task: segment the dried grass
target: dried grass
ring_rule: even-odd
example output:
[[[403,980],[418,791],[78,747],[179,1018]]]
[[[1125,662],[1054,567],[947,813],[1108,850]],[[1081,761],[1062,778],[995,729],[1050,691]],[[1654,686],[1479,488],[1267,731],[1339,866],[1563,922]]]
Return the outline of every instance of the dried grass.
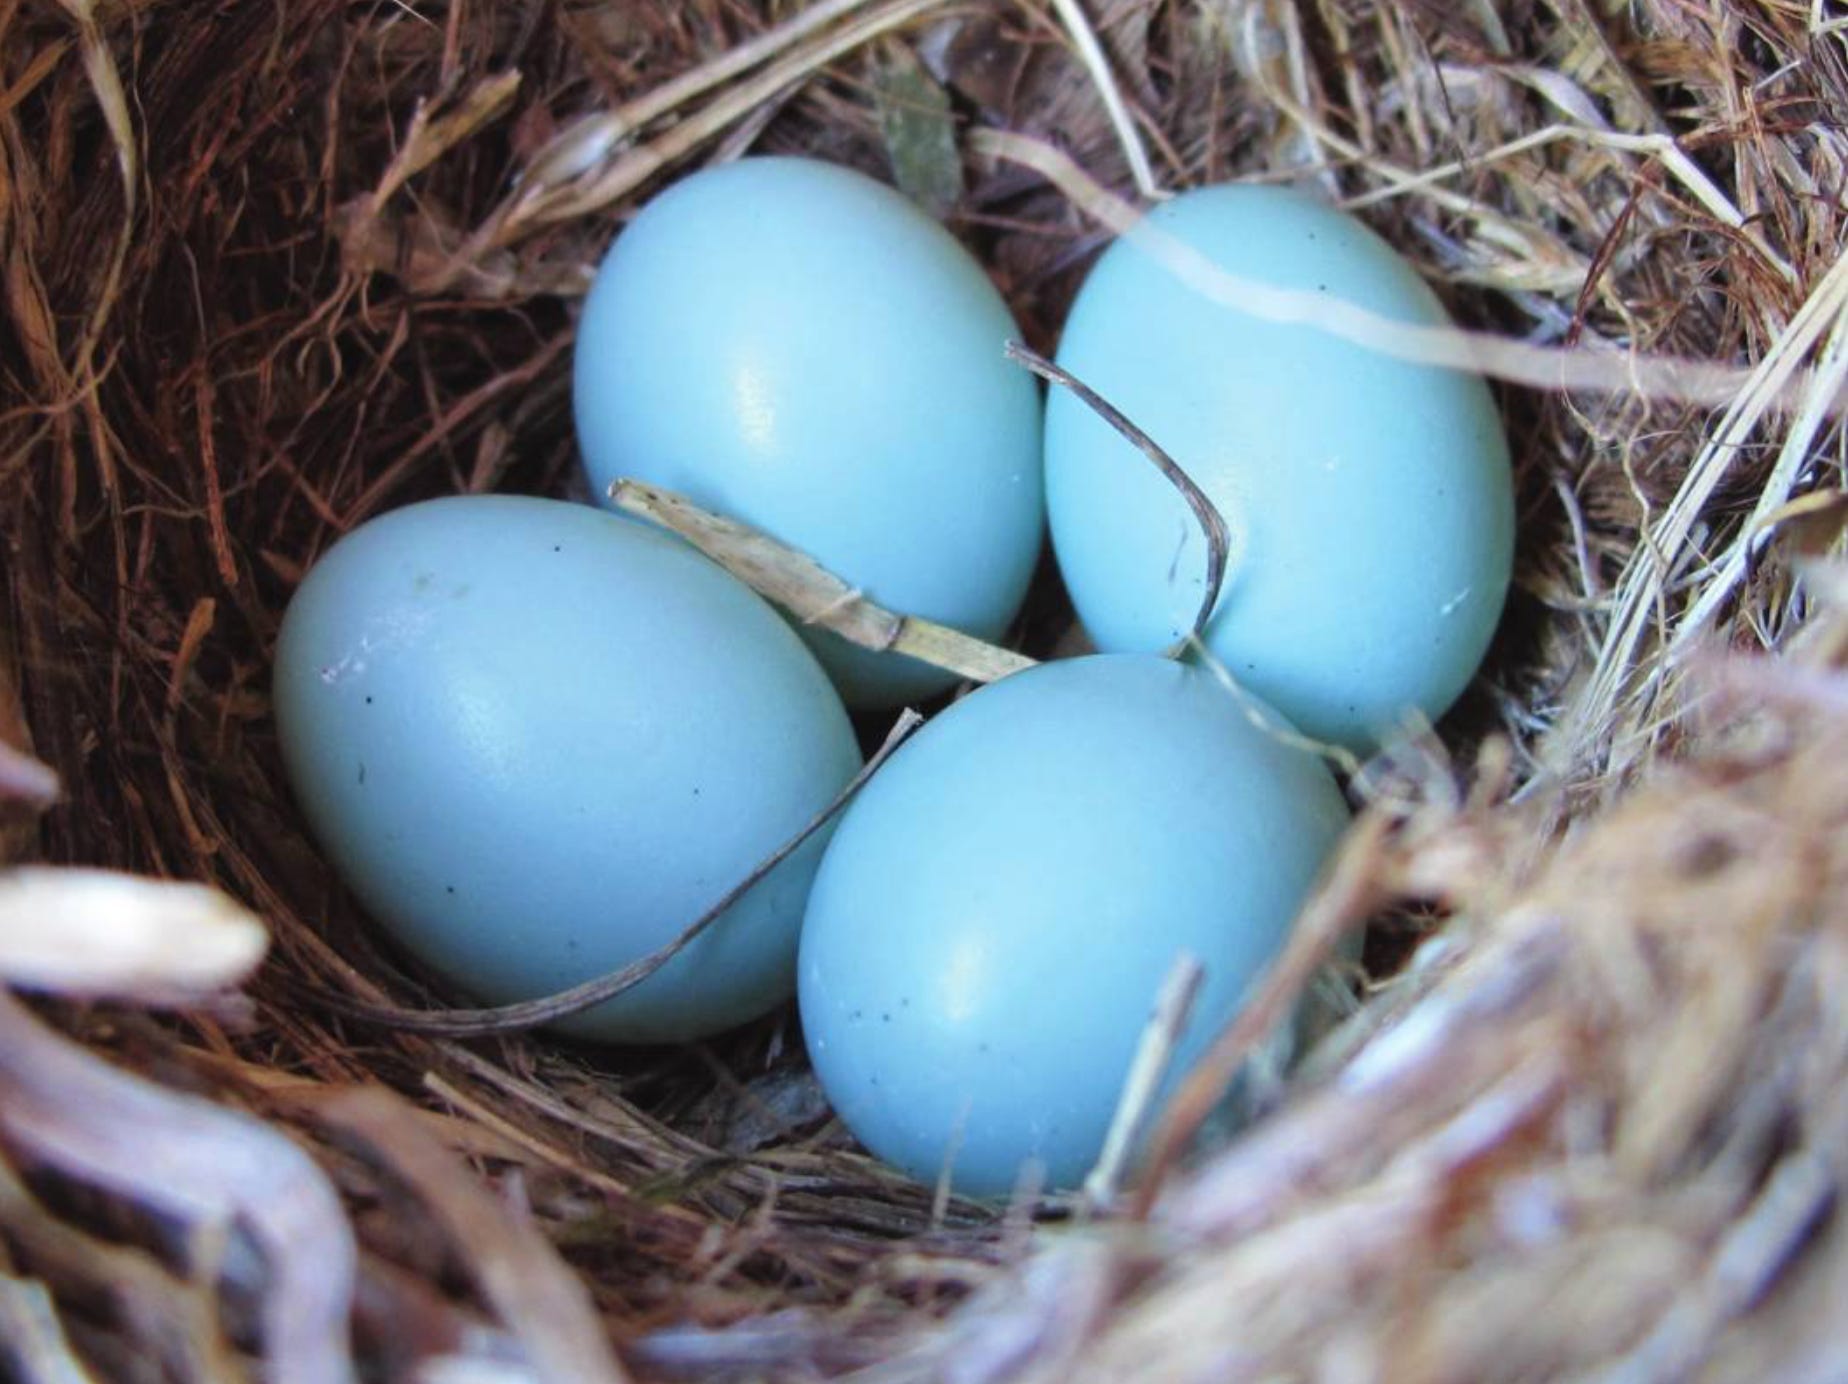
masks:
[[[1848,28],[1822,0],[1102,0],[954,6],[939,0],[693,0],[677,5],[0,0],[0,525],[0,848],[106,869],[211,882],[269,924],[270,957],[243,990],[196,999],[198,983],[248,964],[246,917],[215,896],[134,886],[97,921],[93,876],[12,876],[0,900],[0,976],[43,997],[0,1002],[0,1353],[21,1380],[813,1378],[864,1369],[866,1379],[1823,1379],[1840,1376],[1848,1253],[1834,1210],[1848,1159],[1848,636],[1840,548]],[[1362,776],[1373,805],[1278,979],[1275,1010],[1339,929],[1373,918],[1374,995],[1273,1118],[1195,1168],[1161,1166],[1116,1213],[1076,1225],[941,1203],[856,1154],[821,1109],[782,1019],[685,1053],[589,1054],[528,1036],[456,1042],[352,1019],[351,1009],[438,1002],[375,944],[319,863],[281,786],[264,695],[277,618],[296,579],[336,535],[383,507],[443,490],[568,490],[570,303],[621,216],[676,169],[755,146],[885,169],[878,75],[899,41],[953,92],[969,167],[956,225],[993,268],[1035,347],[1045,348],[1103,231],[1087,210],[1012,155],[1053,148],[1115,197],[1224,177],[1306,180],[1362,213],[1442,286],[1464,323],[1538,368],[1595,360],[1574,389],[1523,373],[1503,391],[1521,482],[1519,587],[1495,659],[1445,730]],[[1167,1114],[1173,1150],[1200,1109],[1199,1089]],[[1262,1037],[1255,1021],[1226,1037],[1227,1064]]]

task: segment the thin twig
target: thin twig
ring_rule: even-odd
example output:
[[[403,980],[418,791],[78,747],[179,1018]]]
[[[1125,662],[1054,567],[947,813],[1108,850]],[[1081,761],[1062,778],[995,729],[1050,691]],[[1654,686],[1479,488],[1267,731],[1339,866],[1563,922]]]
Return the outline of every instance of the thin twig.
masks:
[[[1188,244],[1149,222],[1136,208],[1099,185],[1066,154],[1042,140],[1002,131],[976,130],[969,137],[978,152],[1029,167],[1047,177],[1075,205],[1140,248],[1205,298],[1263,321],[1308,327],[1393,359],[1497,379],[1547,391],[1566,390],[1722,407],[1734,403],[1756,372],[1702,359],[1545,346],[1456,327],[1408,324],[1322,294],[1287,289],[1228,272]],[[1806,380],[1799,372],[1783,381],[1769,403],[1785,408],[1797,406]],[[1830,400],[1830,415],[1840,414],[1845,402],[1839,397]]]
[[[1112,1207],[1136,1139],[1144,1127],[1158,1091],[1170,1067],[1180,1036],[1191,1016],[1206,972],[1197,957],[1184,952],[1175,962],[1163,984],[1139,1045],[1098,1161],[1083,1183],[1083,1209],[1087,1214]]]
[[[1714,493],[1740,463],[1746,444],[1779,401],[1794,397],[1799,407],[1814,387],[1813,375],[1802,363],[1848,310],[1848,253],[1835,263],[1745,380],[1659,520],[1648,527],[1615,588],[1613,616],[1595,668],[1575,704],[1565,744],[1583,752],[1617,730],[1617,712],[1627,693],[1642,693],[1644,703],[1666,669],[1655,667],[1640,688],[1633,680],[1646,637],[1655,628],[1665,644],[1674,633],[1665,626],[1664,591],[1690,546]],[[1813,399],[1811,415],[1840,401]]]
[[[804,624],[824,628],[865,649],[908,656],[970,680],[988,683],[1035,665],[1035,660],[922,617],[897,614],[877,604],[808,555],[749,526],[707,511],[681,494],[624,477],[612,483],[607,493],[618,508],[677,533],[757,592],[791,613]]]
[[[530,181],[491,214],[456,257],[463,264],[491,250],[501,248],[546,225],[577,218],[613,205],[650,177],[681,160],[722,131],[845,54],[940,7],[946,0],[893,0],[818,38],[749,80],[735,84],[708,105],[671,126],[650,142],[622,150],[611,140],[610,157],[598,171],[583,173],[551,188]]]
[[[1207,543],[1207,566],[1202,602],[1189,629],[1177,643],[1176,652],[1202,640],[1204,631],[1217,605],[1224,580],[1231,544],[1231,533],[1222,512],[1174,459],[1141,429],[1094,390],[1068,372],[1017,342],[1008,342],[1005,355],[1049,381],[1066,388],[1148,458],[1183,497],[1203,529]]]
[[[868,6],[873,0],[819,0],[778,25],[721,52],[713,58],[663,82],[613,110],[595,112],[570,122],[547,142],[516,176],[514,196],[495,213],[501,220],[521,206],[578,179],[609,160],[640,131],[684,105],[779,54],[840,19]]]
[[[1754,545],[1760,540],[1762,527],[1789,497],[1803,472],[1816,464],[1814,445],[1827,420],[1829,403],[1848,385],[1848,311],[1838,311],[1828,338],[1821,351],[1809,396],[1781,444],[1777,460],[1761,489],[1749,520],[1742,527],[1732,547],[1717,564],[1718,571],[1681,621],[1664,657],[1672,665],[1683,659],[1692,641],[1706,630],[1747,574]],[[1848,309],[1848,280],[1841,284],[1842,306]]]
[[[1382,814],[1360,816],[1332,865],[1328,878],[1304,908],[1286,946],[1258,985],[1253,998],[1221,1033],[1169,1103],[1154,1136],[1131,1213],[1139,1219],[1148,1216],[1167,1175],[1220,1100],[1248,1054],[1277,1025],[1285,1021],[1290,1008],[1345,931],[1386,901],[1377,868],[1391,824]]]
[[[1052,0],[1052,4],[1073,43],[1080,61],[1091,78],[1105,107],[1107,116],[1122,148],[1138,191],[1145,199],[1156,200],[1165,195],[1156,178],[1145,147],[1104,50],[1080,0]]]

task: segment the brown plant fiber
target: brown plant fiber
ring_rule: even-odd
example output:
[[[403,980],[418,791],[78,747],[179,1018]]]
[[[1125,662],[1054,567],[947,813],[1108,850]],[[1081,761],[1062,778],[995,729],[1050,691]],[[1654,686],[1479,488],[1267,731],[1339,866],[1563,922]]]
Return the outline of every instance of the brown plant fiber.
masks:
[[[1829,0],[534,0],[0,0],[0,860],[0,919],[0,1376],[27,1381],[1045,1381],[1830,1381],[1848,1378],[1848,691],[1842,404],[1848,377],[1848,16]],[[412,498],[464,491],[576,492],[568,388],[573,312],[623,219],[680,172],[749,151],[798,152],[961,191],[946,220],[993,272],[1033,349],[1049,354],[1083,269],[1148,192],[1235,178],[1298,182],[1362,215],[1436,284],[1467,333],[1387,346],[1463,356],[1495,381],[1517,458],[1517,585],[1493,657],[1457,711],[1356,776],[1363,813],[1265,997],[1218,1053],[1231,1071],[1344,930],[1369,927],[1365,1002],[1241,1138],[1200,1155],[1184,1138],[1216,1090],[1204,1076],[1165,1113],[1157,1159],[1096,1206],[974,1207],[913,1184],[861,1154],[818,1098],[789,1013],[689,1050],[595,1053],[528,1032],[450,1039],[376,1021],[377,1013],[456,1004],[383,945],[322,863],[280,776],[266,689],[278,620],[300,576],[341,532]],[[1049,588],[1029,607],[1024,652],[1053,656],[1071,617]],[[902,102],[950,115],[952,143],[897,145]]]

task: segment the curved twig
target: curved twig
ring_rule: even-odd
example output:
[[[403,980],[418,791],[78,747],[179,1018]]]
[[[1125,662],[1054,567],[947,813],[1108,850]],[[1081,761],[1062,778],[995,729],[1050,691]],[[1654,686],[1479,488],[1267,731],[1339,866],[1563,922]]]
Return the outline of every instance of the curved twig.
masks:
[[[1176,655],[1196,641],[1203,641],[1204,631],[1216,607],[1223,584],[1231,541],[1229,526],[1216,505],[1171,456],[1122,413],[1083,382],[1018,342],[1009,342],[1006,347],[1006,356],[1051,382],[1068,389],[1142,453],[1182,495],[1204,531],[1208,548],[1205,587],[1202,603],[1190,627],[1170,653]]]

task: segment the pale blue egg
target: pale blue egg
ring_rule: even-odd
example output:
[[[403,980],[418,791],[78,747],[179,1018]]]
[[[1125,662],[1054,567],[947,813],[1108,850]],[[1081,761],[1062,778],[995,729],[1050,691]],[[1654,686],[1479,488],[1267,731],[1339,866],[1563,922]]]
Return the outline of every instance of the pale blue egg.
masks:
[[[1177,1074],[1196,1061],[1272,959],[1349,813],[1324,763],[1254,721],[1265,713],[1204,670],[1145,655],[1104,655],[1043,664],[977,691],[939,715],[896,754],[847,809],[814,883],[801,942],[798,998],[811,1060],[836,1111],[869,1150],[927,1183],[948,1165],[957,1188],[974,1195],[1005,1195],[1035,1160],[1055,1188],[1076,1186],[1096,1159],[1158,991],[1182,951],[1204,963],[1205,984],[1177,1056]]]
[[[1032,377],[1002,357],[1016,324],[983,270],[946,231],[895,190],[856,172],[812,159],[754,158],[697,172],[658,195],[618,236],[597,275],[579,324],[574,367],[574,412],[588,477],[599,496],[621,475],[663,485],[806,551],[882,604],[995,640],[1005,635],[1034,569],[1042,535],[1041,406]],[[852,706],[886,706],[926,697],[949,687],[954,677],[901,655],[874,655],[820,630],[810,640]]]
[[[1206,643],[1229,673],[1279,707],[1310,736],[1366,751],[1415,712],[1434,719],[1449,707],[1478,668],[1498,621],[1510,580],[1514,521],[1510,457],[1495,404],[1482,379],[1378,356],[1309,327],[1264,322],[1207,298],[1142,246],[1126,238],[1108,248],[1086,280],[1063,331],[1059,362],[1106,397],[1172,455],[1224,512],[1237,541]],[[1146,460],[1068,393],[1050,398],[1045,438],[1047,499],[1055,553],[1081,619],[1100,649],[1159,651],[1188,630],[1204,593],[1205,542],[1182,500]],[[1294,190],[1225,185],[1186,193],[1150,212],[1148,224],[1236,276],[1356,304],[1393,320],[1433,326],[1448,321],[1439,300],[1399,255],[1359,221]]]
[[[861,762],[846,712],[820,667],[783,621],[753,593],[684,544],[597,509],[529,497],[483,496],[432,500],[381,516],[344,537],[313,567],[289,606],[278,643],[273,692],[280,744],[294,791],[329,860],[369,911],[407,949],[475,998],[495,1004],[537,997],[619,968],[671,940],[833,799]],[[678,1041],[709,1034],[769,1010],[793,991],[796,937],[821,844],[817,839],[752,890],[683,953],[635,989],[560,1026],[583,1036],[616,1041]]]

